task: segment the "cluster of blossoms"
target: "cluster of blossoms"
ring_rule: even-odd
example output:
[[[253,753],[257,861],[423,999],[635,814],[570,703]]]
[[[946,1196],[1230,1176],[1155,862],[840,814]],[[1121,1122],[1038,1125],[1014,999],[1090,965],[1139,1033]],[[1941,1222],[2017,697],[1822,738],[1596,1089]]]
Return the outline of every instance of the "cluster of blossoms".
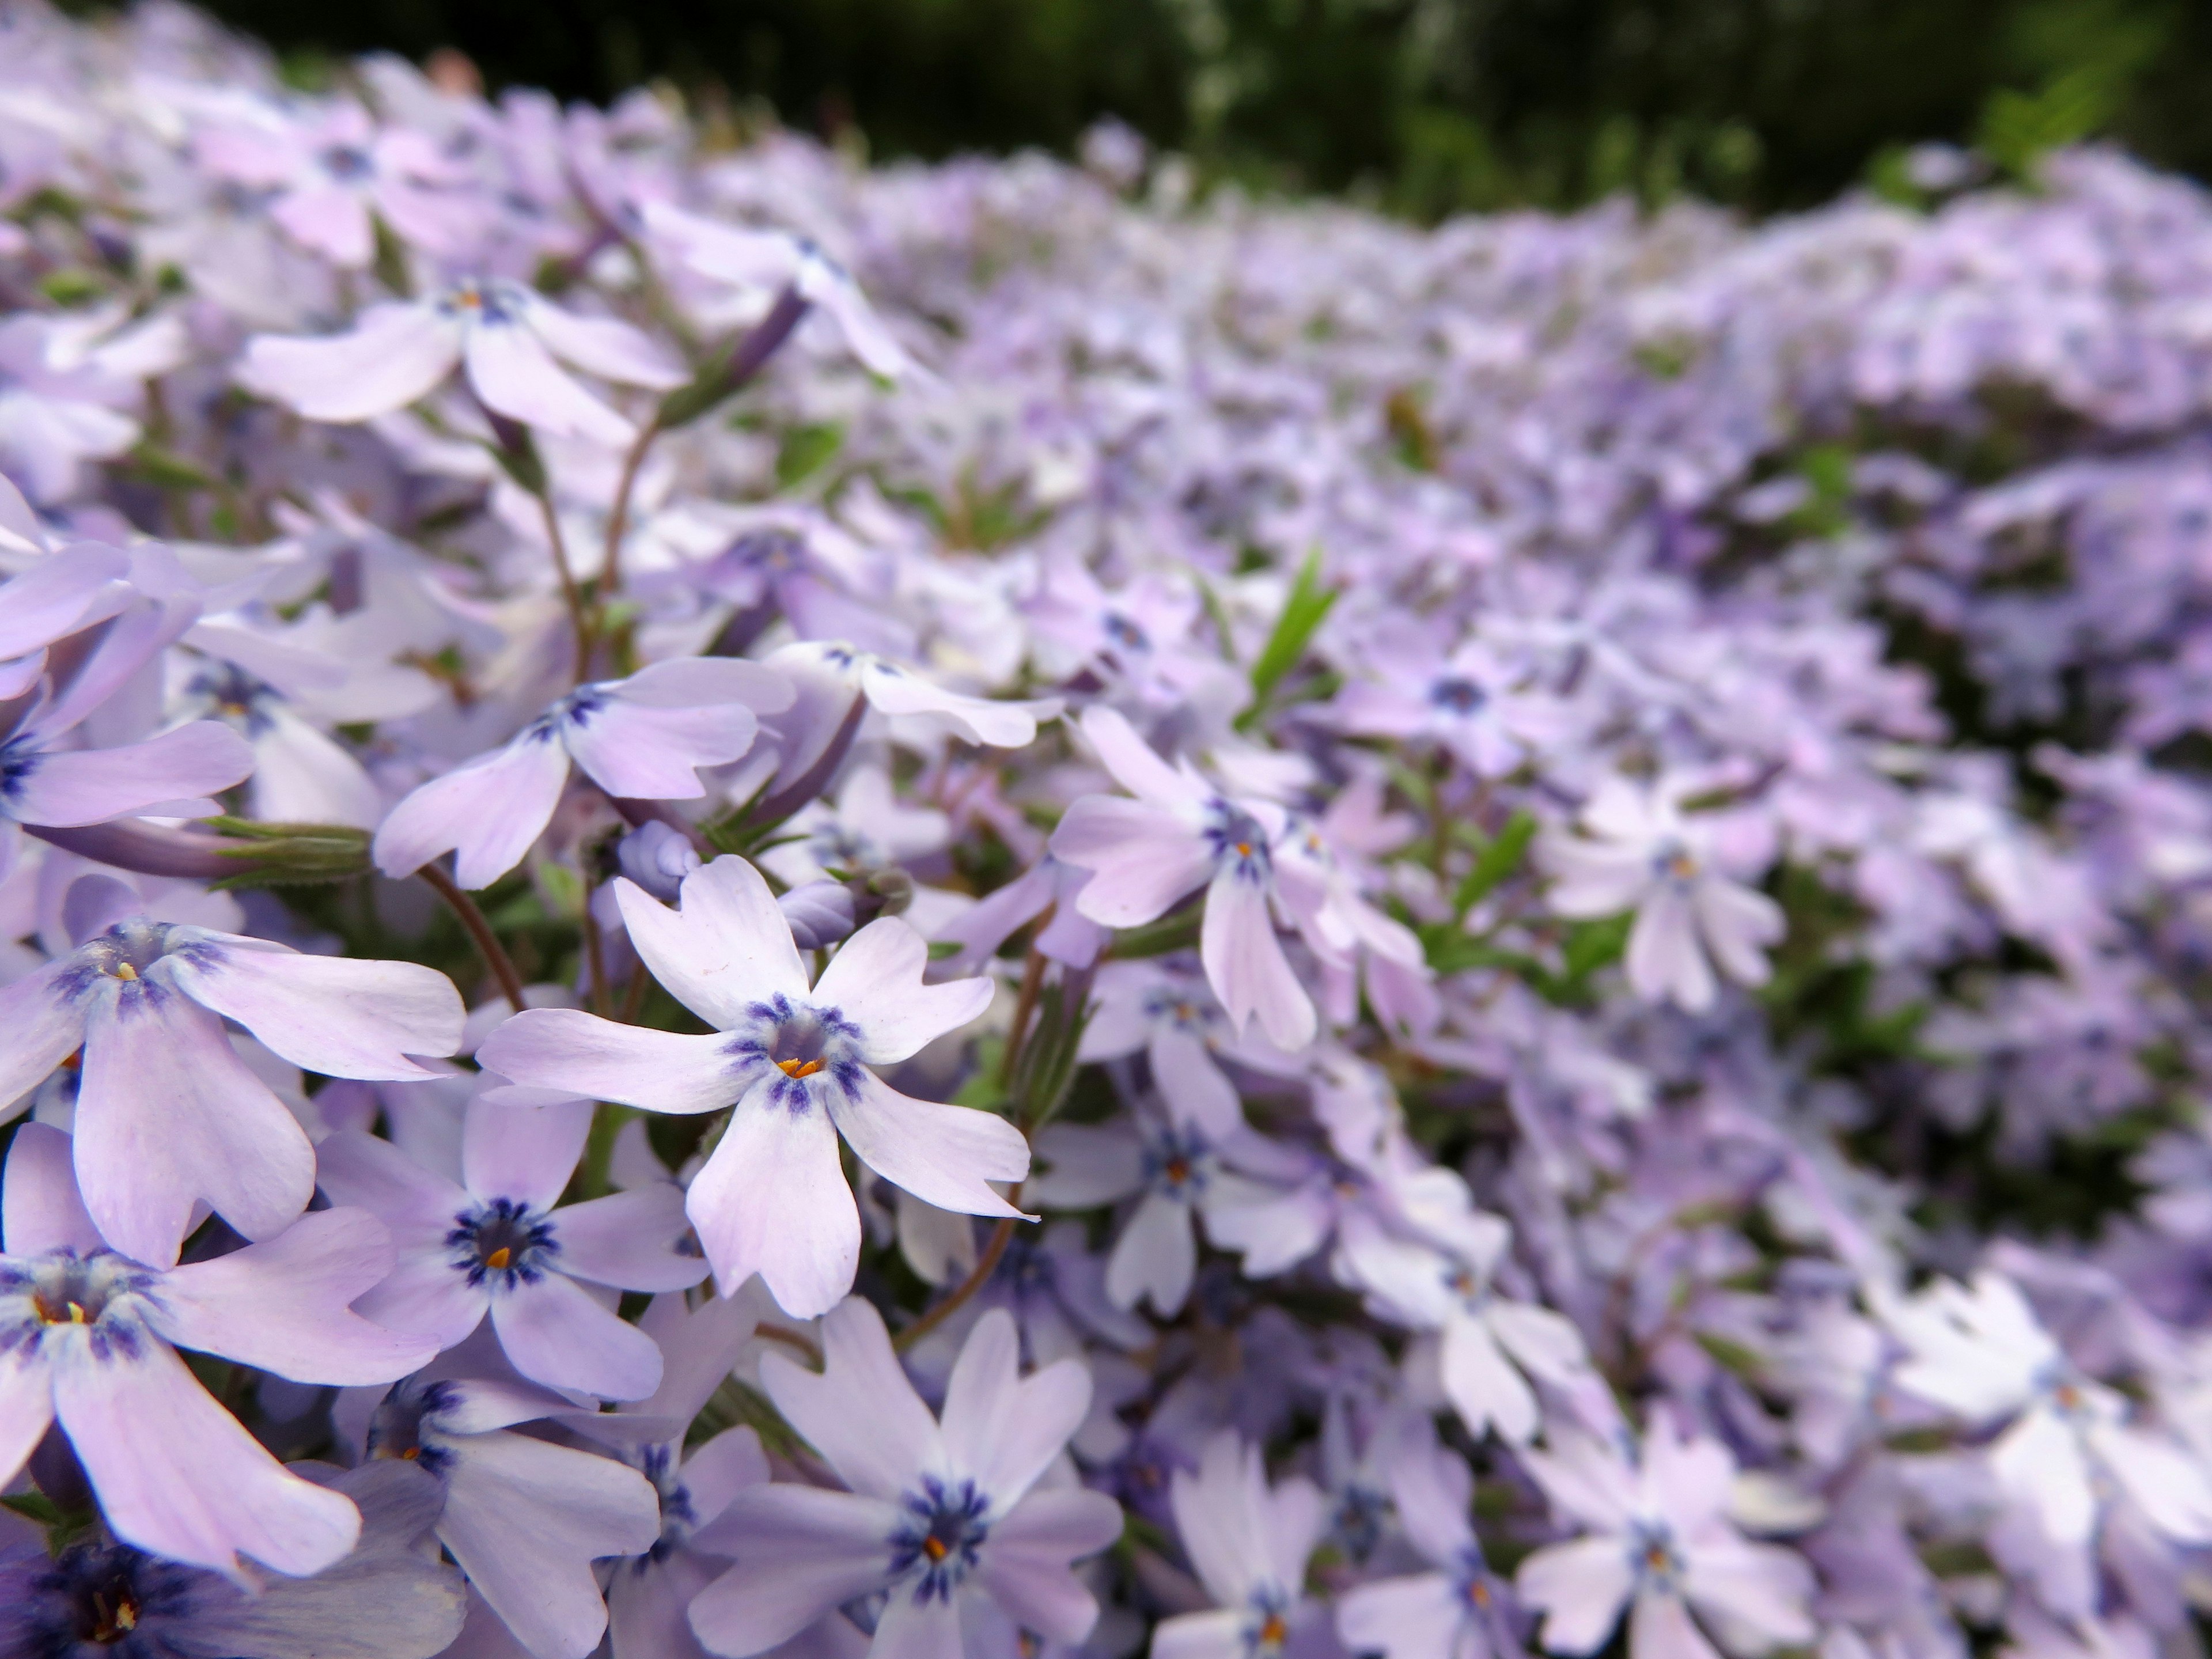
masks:
[[[309,96],[198,15],[160,3],[94,27],[20,0],[0,23],[0,1656],[925,1659],[1487,1659],[1624,1649],[1631,1659],[2179,1656],[2212,1601],[2212,198],[2106,152],[2052,157],[2041,189],[1838,205],[1757,228],[1698,206],[1401,226],[1353,210],[1194,196],[1184,167],[1103,128],[1078,167],[1034,158],[868,170],[781,135],[735,149],[644,93],[606,110],[459,94],[384,58]]]

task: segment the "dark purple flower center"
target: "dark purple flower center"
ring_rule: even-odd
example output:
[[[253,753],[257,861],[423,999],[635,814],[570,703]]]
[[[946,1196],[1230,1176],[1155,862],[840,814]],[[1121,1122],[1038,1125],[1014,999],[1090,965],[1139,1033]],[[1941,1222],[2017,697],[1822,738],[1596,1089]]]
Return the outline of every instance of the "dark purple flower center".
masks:
[[[893,1553],[891,1570],[895,1577],[918,1571],[914,1595],[917,1602],[946,1601],[977,1561],[988,1534],[988,1498],[976,1490],[972,1480],[961,1480],[956,1486],[933,1476],[924,1478],[920,1489],[903,1497],[902,1522],[889,1540]]]
[[[539,1282],[550,1260],[561,1251],[550,1218],[525,1203],[502,1197],[456,1215],[454,1226],[445,1237],[454,1268],[465,1275],[471,1287],[489,1285],[504,1289]]]

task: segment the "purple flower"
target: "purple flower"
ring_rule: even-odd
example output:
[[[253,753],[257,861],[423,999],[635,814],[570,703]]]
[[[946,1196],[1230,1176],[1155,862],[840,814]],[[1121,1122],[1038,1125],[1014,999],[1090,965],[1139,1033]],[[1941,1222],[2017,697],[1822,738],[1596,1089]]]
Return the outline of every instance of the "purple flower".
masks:
[[[856,1298],[831,1311],[821,1327],[826,1366],[818,1376],[775,1353],[762,1360],[762,1382],[784,1417],[850,1489],[842,1492],[780,1483],[741,1490],[702,1540],[730,1551],[737,1563],[692,1603],[692,1626],[710,1651],[737,1659],[769,1651],[842,1606],[873,1618],[873,1655],[959,1652],[963,1603],[987,1598],[1016,1624],[1057,1642],[1081,1642],[1097,1619],[1097,1604],[1069,1569],[1120,1535],[1120,1508],[1104,1495],[1044,1479],[1090,1404],[1091,1379],[1081,1364],[1063,1360],[1022,1379],[1013,1319],[998,1310],[979,1320],[952,1370],[940,1415],[934,1419],[901,1370],[879,1314]]]
[[[318,1147],[319,1184],[333,1200],[375,1212],[389,1227],[398,1255],[393,1273],[361,1301],[360,1311],[383,1324],[454,1347],[489,1316],[506,1357],[521,1376],[551,1389],[631,1401],[650,1395],[661,1383],[662,1356],[649,1336],[615,1315],[605,1289],[669,1291],[697,1284],[708,1273],[684,1219],[682,1191],[668,1181],[556,1208],[591,1129],[589,1102],[560,1102],[537,1108],[478,1101],[468,1107],[462,1134],[462,1182],[457,1184],[421,1167],[389,1142],[351,1130],[332,1134]]]
[[[1310,1042],[1318,1026],[1315,1011],[1277,936],[1273,908],[1279,898],[1273,842],[1283,826],[1279,811],[1267,803],[1236,800],[1213,789],[1187,763],[1170,768],[1113,710],[1095,707],[1084,716],[1083,729],[1110,774],[1138,799],[1084,796],[1069,807],[1050,843],[1054,857],[1095,872],[1075,898],[1081,914],[1105,926],[1127,928],[1158,919],[1193,890],[1207,890],[1200,949],[1208,977],[1239,1036],[1254,1018],[1277,1047],[1296,1051]]]
[[[459,994],[442,975],[418,964],[304,955],[274,942],[137,918],[112,926],[74,951],[0,990],[0,1099],[16,1098],[82,1046],[74,1144],[86,1203],[106,1240],[136,1261],[172,1263],[202,1200],[250,1239],[281,1232],[307,1205],[313,1186],[313,1150],[295,1117],[234,1050],[222,1021],[231,1018],[291,1063],[327,1076],[375,1079],[425,1079],[435,1074],[414,1057],[449,1055],[459,1046],[464,1012]]]
[[[434,391],[458,366],[465,365],[469,386],[488,410],[552,434],[619,447],[635,436],[634,427],[569,376],[561,363],[620,384],[665,390],[682,383],[685,374],[649,337],[617,319],[584,317],[562,310],[519,283],[492,276],[462,279],[428,300],[381,302],[363,312],[350,333],[330,337],[257,336],[250,341],[236,372],[240,385],[314,420],[342,423],[364,421],[404,408]]]
[[[1301,1476],[1269,1487],[1259,1446],[1245,1444],[1234,1431],[1224,1431],[1206,1441],[1196,1474],[1178,1468],[1172,1477],[1171,1504],[1177,1533],[1214,1609],[1165,1619],[1153,1632],[1153,1659],[1316,1659],[1335,1651],[1328,1608],[1303,1591],[1308,1559],[1328,1526],[1327,1501],[1317,1486]]]
[[[1513,1597],[1510,1586],[1490,1570],[1469,1520],[1474,1497],[1472,1479],[1465,1462],[1440,1447],[1424,1420],[1421,1432],[1402,1432],[1389,1452],[1389,1487],[1399,1526],[1431,1571],[1365,1583],[1345,1593],[1338,1602],[1337,1629],[1346,1648],[1358,1653],[1381,1652],[1388,1659],[1509,1659],[1523,1650],[1509,1613]]]
[[[410,1462],[439,1481],[445,1500],[434,1532],[477,1590],[534,1659],[581,1659],[599,1645],[609,1617],[592,1564],[603,1557],[635,1555],[651,1547],[661,1530],[659,1507],[653,1486],[640,1473],[612,1459],[512,1431],[514,1427],[562,1410],[561,1399],[526,1388],[482,1381],[431,1381],[413,1377],[392,1389],[376,1407],[365,1440],[368,1457]]]
[[[701,658],[655,665],[623,680],[580,685],[534,720],[502,749],[469,761],[416,789],[387,814],[372,844],[374,860],[387,876],[405,877],[447,851],[456,852],[456,880],[466,889],[487,886],[520,862],[551,818],[574,763],[611,797],[643,799],[696,799],[707,793],[697,769],[736,760],[750,750],[759,726],[757,712],[786,708],[793,694],[781,677],[757,664]]]
[[[68,1136],[36,1123],[17,1130],[5,1170],[5,1245],[0,1266],[0,1480],[18,1470],[51,1424],[58,1421],[89,1479],[116,1538],[177,1560],[235,1574],[241,1553],[279,1572],[303,1575],[326,1568],[353,1548],[361,1519],[347,1499],[288,1473],[206,1392],[175,1354],[179,1346],[215,1353],[295,1381],[340,1385],[386,1382],[422,1363],[431,1345],[370,1324],[347,1305],[384,1276],[392,1258],[383,1225],[359,1211],[333,1210],[302,1218],[277,1237],[207,1261],[163,1270],[109,1249],[81,1201],[70,1173]]]
[[[726,1296],[758,1271],[782,1308],[802,1317],[827,1311],[852,1285],[860,1243],[859,1216],[838,1157],[840,1133],[871,1170],[942,1209],[996,1216],[1018,1214],[984,1183],[1022,1179],[1029,1169],[1028,1146],[1013,1126],[988,1113],[912,1100],[890,1089],[868,1068],[908,1059],[932,1040],[977,1018],[993,994],[986,978],[925,986],[926,941],[897,918],[879,919],[847,939],[811,990],[787,922],[757,870],[736,855],[720,857],[684,878],[680,910],[672,913],[624,879],[615,883],[618,902],[640,956],[663,984],[717,1031],[692,1036],[622,1025],[574,1010],[530,1010],[500,1027],[479,1050],[483,1065],[519,1082],[670,1113],[732,1112],[726,1131],[690,1187],[686,1206]]]

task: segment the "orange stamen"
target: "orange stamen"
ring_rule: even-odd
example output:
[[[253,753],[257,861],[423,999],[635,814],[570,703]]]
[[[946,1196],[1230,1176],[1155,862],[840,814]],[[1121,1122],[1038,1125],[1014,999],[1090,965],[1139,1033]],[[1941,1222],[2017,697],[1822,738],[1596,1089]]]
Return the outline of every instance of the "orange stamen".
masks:
[[[787,1076],[796,1079],[808,1077],[825,1069],[826,1061],[823,1060],[802,1060],[786,1059],[775,1062]]]
[[[510,1266],[513,1257],[511,1247],[502,1246],[489,1253],[485,1258],[485,1265],[495,1269],[505,1269]]]
[[[950,1552],[948,1545],[935,1536],[931,1535],[925,1538],[922,1544],[923,1551],[933,1563],[940,1563],[945,1559]]]

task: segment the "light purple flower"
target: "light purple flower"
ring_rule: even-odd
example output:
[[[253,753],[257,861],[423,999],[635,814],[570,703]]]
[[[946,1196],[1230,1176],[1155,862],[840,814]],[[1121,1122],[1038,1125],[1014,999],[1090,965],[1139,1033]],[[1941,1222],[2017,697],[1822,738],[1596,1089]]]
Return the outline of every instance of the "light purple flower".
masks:
[[[275,942],[136,918],[116,924],[70,952],[0,990],[0,1100],[15,1100],[81,1046],[83,1051],[74,1145],[86,1205],[109,1243],[137,1261],[171,1264],[203,1200],[248,1239],[270,1239],[305,1210],[313,1188],[314,1151],[294,1115],[236,1054],[222,1022],[234,1020],[287,1061],[326,1076],[374,1079],[426,1079],[435,1074],[415,1057],[450,1055],[459,1045],[465,1010],[445,975],[417,964],[304,955]]]
[[[682,1190],[667,1181],[566,1206],[557,1206],[592,1127],[590,1102],[555,1102],[540,1107],[488,1103],[480,1097],[468,1107],[462,1135],[462,1183],[454,1183],[420,1166],[389,1142],[351,1130],[331,1135],[318,1148],[319,1185],[334,1200],[376,1213],[391,1230],[398,1260],[392,1273],[362,1300],[359,1311],[388,1327],[434,1339],[441,1350],[460,1344],[489,1314],[507,1360],[521,1376],[549,1388],[623,1400],[641,1399],[659,1387],[663,1360],[652,1338],[614,1313],[611,1289],[666,1291],[696,1285],[708,1273],[684,1218]]]
[[[1079,1362],[1062,1361],[1022,1378],[1013,1319],[996,1310],[979,1320],[954,1366],[940,1414],[934,1419],[901,1370],[879,1314],[857,1297],[841,1304],[822,1323],[825,1370],[813,1375],[777,1353],[763,1358],[761,1381],[780,1411],[850,1490],[840,1492],[780,1483],[741,1490],[701,1541],[733,1554],[737,1563],[692,1603],[691,1625],[709,1651],[737,1659],[769,1651],[841,1606],[872,1613],[877,1658],[960,1653],[964,1604],[987,1599],[1018,1626],[1055,1642],[1079,1643],[1097,1622],[1098,1605],[1069,1567],[1120,1535],[1121,1510],[1108,1497],[1048,1478],[1090,1405],[1091,1377]]]
[[[1266,802],[1235,800],[1215,790],[1185,762],[1178,768],[1166,765],[1116,712],[1097,706],[1085,712],[1082,728],[1109,773],[1138,799],[1086,795],[1070,805],[1051,842],[1055,858],[1094,872],[1075,899],[1081,914],[1108,927],[1129,927],[1156,920],[1190,892],[1207,890],[1200,949],[1209,979],[1238,1036],[1254,1018],[1277,1047],[1295,1051],[1310,1042],[1318,1027],[1315,1011],[1277,936],[1273,910],[1279,896],[1273,842],[1283,826],[1280,811]]]
[[[1152,1659],[1313,1659],[1336,1651],[1328,1608],[1304,1591],[1307,1561],[1328,1526],[1328,1502],[1317,1486],[1300,1475],[1269,1486],[1261,1450],[1229,1429],[1211,1437],[1202,1449],[1196,1474],[1178,1468],[1172,1479],[1171,1504],[1177,1534],[1215,1609],[1166,1619],[1153,1632]]]
[[[178,1560],[236,1574],[241,1553],[278,1572],[304,1575],[326,1568],[354,1547],[361,1518],[347,1499],[288,1473],[205,1391],[177,1357],[175,1346],[206,1351],[300,1382],[345,1385],[387,1382],[427,1358],[431,1345],[370,1324],[347,1308],[391,1267],[391,1243],[380,1223],[358,1211],[332,1210],[302,1218],[274,1238],[204,1262],[163,1269],[131,1260],[108,1248],[82,1203],[70,1173],[69,1137],[35,1123],[17,1130],[9,1157],[4,1190],[4,1253],[0,1255],[0,1484],[19,1469],[51,1424],[58,1421],[93,1485],[109,1526],[118,1539]]]
[[[682,383],[685,374],[649,337],[617,319],[582,316],[565,311],[514,280],[491,276],[463,279],[428,300],[381,302],[363,312],[349,333],[326,337],[256,336],[238,366],[237,379],[248,390],[288,405],[310,419],[338,423],[363,422],[404,408],[432,392],[458,366],[465,366],[469,386],[488,410],[556,436],[586,439],[612,447],[626,444],[635,436],[634,426],[570,377],[562,363],[617,384],[665,390]]]
[[[1526,672],[1516,673],[1497,653],[1478,640],[1468,640],[1441,660],[1400,652],[1377,651],[1371,677],[1347,684],[1330,705],[1334,719],[1346,732],[1437,742],[1480,778],[1496,778],[1514,771],[1536,749],[1565,738],[1569,728],[1565,707],[1556,699],[1526,689]]]
[[[503,748],[468,762],[416,788],[387,814],[372,844],[374,860],[387,876],[405,877],[449,850],[456,853],[456,880],[465,889],[487,886],[520,862],[553,816],[573,763],[611,797],[644,799],[698,799],[707,792],[697,770],[737,760],[750,750],[759,726],[757,713],[787,707],[792,691],[781,677],[759,665],[731,659],[693,659],[653,665],[624,679],[580,685],[534,720]]]
[[[1816,1630],[1806,1607],[1814,1586],[1811,1571],[1794,1551],[1747,1540],[1727,1516],[1735,1462],[1717,1440],[1682,1436],[1662,1410],[1645,1437],[1640,1465],[1632,1467],[1601,1443],[1574,1429],[1557,1431],[1548,1450],[1523,1452],[1524,1463],[1559,1509],[1586,1530],[1580,1539],[1540,1548],[1520,1565],[1515,1581],[1522,1601],[1544,1613],[1540,1642],[1551,1653],[1590,1655],[1605,1644],[1625,1608],[1628,1610],[1630,1659],[1717,1659],[1716,1650],[1697,1620],[1710,1620],[1728,1634],[1731,1651],[1749,1652],[1810,1642]]]
[[[1401,1432],[1387,1453],[1389,1490],[1398,1525],[1432,1571],[1367,1582],[1346,1592],[1338,1602],[1337,1628],[1346,1646],[1356,1653],[1381,1653],[1388,1659],[1510,1659],[1522,1649],[1507,1614],[1512,1595],[1510,1585],[1490,1570],[1469,1519],[1474,1498],[1472,1476],[1465,1462],[1437,1444],[1424,1419],[1421,1432]]]
[[[1546,859],[1556,879],[1549,901],[1555,911],[1571,917],[1595,918],[1634,909],[1637,916],[1627,944],[1626,967],[1631,985],[1646,999],[1668,999],[1692,1013],[1711,1008],[1716,994],[1715,965],[1727,977],[1746,986],[1763,985],[1770,971],[1763,951],[1782,939],[1786,921],[1773,900],[1723,873],[1714,864],[1711,837],[1695,820],[1683,816],[1667,790],[1641,788],[1617,776],[1603,782],[1583,811],[1586,836],[1557,836],[1547,843]]]
[[[926,986],[927,943],[901,920],[884,917],[851,936],[811,990],[789,926],[759,872],[740,857],[722,856],[684,878],[680,910],[672,912],[622,878],[615,890],[635,946],[657,979],[718,1033],[692,1036],[622,1025],[574,1010],[530,1010],[498,1029],[479,1051],[483,1065],[519,1082],[670,1113],[733,1111],[726,1131],[690,1187],[686,1207],[726,1296],[758,1271],[783,1309],[802,1317],[827,1311],[852,1285],[860,1243],[859,1216],[838,1156],[840,1133],[871,1170],[942,1209],[1000,1217],[1018,1213],[985,1183],[1022,1179],[1029,1169],[1028,1146],[1013,1126],[988,1113],[911,1100],[888,1087],[868,1068],[904,1060],[936,1037],[975,1019],[993,995],[986,978]]]

